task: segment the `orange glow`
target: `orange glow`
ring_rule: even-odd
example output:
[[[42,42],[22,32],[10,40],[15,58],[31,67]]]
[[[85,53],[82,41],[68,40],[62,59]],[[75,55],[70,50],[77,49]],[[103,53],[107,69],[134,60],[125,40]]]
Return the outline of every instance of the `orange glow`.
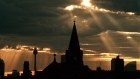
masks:
[[[116,52],[116,50],[119,51],[116,49],[112,47],[116,47],[114,42],[110,36],[108,32],[110,31],[108,31],[106,32],[101,34],[100,37],[103,42],[105,46],[109,51],[110,52]]]
[[[104,28],[99,18],[94,14],[93,13],[91,10],[89,11],[94,20],[98,26],[99,28],[103,30]]]

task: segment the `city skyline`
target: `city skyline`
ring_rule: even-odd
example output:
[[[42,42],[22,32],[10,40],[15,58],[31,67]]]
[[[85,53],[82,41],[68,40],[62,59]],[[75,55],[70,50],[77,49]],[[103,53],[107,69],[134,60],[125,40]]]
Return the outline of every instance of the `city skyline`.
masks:
[[[27,54],[24,53],[28,51],[28,47],[30,53],[33,47],[42,48],[39,50],[50,55],[54,53],[59,54],[63,54],[67,48],[69,41],[69,36],[71,32],[72,24],[74,18],[76,21],[81,48],[84,52],[85,56],[89,56],[84,60],[97,61],[107,59],[109,62],[111,58],[113,58],[119,55],[123,58],[129,61],[133,60],[139,61],[140,51],[140,18],[139,14],[140,12],[138,8],[140,7],[140,1],[138,0],[129,1],[124,1],[118,0],[116,4],[116,0],[105,1],[103,0],[93,0],[95,1],[87,0],[65,1],[61,0],[57,1],[49,0],[24,1],[19,1],[15,0],[13,1],[5,0],[1,0],[0,3],[1,16],[0,21],[1,19],[0,25],[2,29],[0,31],[0,39],[1,45],[0,43],[1,51],[0,57],[4,56],[7,62],[8,58],[10,55],[16,60],[12,61],[17,64],[20,59],[21,55],[25,55],[25,59],[32,55],[31,53]],[[12,64],[12,68],[16,68],[16,66]],[[9,52],[9,49],[13,49],[13,50]],[[14,55],[11,54],[15,51]],[[23,49],[25,51],[19,51]],[[125,5],[122,4],[125,3]]]
[[[6,72],[7,70],[7,69],[16,69],[21,71],[22,67],[21,69],[22,65],[21,67],[22,62],[26,60],[27,61],[28,61],[32,64],[31,69],[32,71],[33,69],[33,52],[34,46],[26,46],[18,45],[15,49],[11,47],[6,46],[5,48],[1,49],[1,52],[4,52],[2,53],[1,54],[1,58],[5,60],[6,59],[8,58],[9,61],[9,59],[12,61],[10,61],[8,66],[7,64],[7,60],[6,63]],[[111,62],[110,64],[111,59],[119,55],[120,54],[115,54],[115,53],[111,55],[112,54],[107,53],[103,53],[99,54],[96,56],[95,54],[85,53],[83,57],[84,65],[88,65],[90,69],[95,70],[99,66],[104,70],[110,70],[111,68]],[[57,58],[58,63],[59,62],[63,62],[60,60],[61,58],[62,53],[55,53],[57,52],[52,53],[50,49],[48,48],[38,48],[37,46],[38,51],[39,49],[38,54],[39,54],[37,60],[40,60],[36,62],[40,65],[42,65],[37,68],[40,70],[41,70],[52,62],[53,58],[53,54],[55,54],[59,55],[59,58]],[[128,57],[127,59],[127,57],[123,59],[125,60],[124,66],[128,63],[133,61],[137,61],[136,68],[137,66],[137,70],[139,70],[139,59],[132,59]],[[45,61],[47,60],[47,65],[46,62],[42,62],[42,61],[46,60]],[[126,33],[124,32],[120,32],[119,30],[119,33]],[[104,57],[99,57],[102,56]],[[121,58],[123,58],[122,56]],[[11,59],[9,58],[13,58]],[[21,59],[22,57],[22,61]],[[6,55],[7,54],[9,55]],[[40,56],[41,55],[43,56]],[[11,70],[8,70],[9,71]]]

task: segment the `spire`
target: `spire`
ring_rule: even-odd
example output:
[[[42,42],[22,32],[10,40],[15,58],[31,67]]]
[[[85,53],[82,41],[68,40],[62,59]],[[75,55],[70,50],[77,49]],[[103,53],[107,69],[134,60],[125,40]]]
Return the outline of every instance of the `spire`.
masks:
[[[80,47],[78,38],[76,26],[75,21],[74,22],[73,28],[72,32],[69,46],[68,50],[80,50]]]
[[[70,41],[69,46],[67,51],[66,49],[66,63],[71,64],[80,65],[78,66],[83,66],[83,51],[81,50],[80,49],[79,41],[78,38],[76,26],[76,25],[74,20],[74,24],[73,27]]]
[[[53,62],[56,63],[56,54],[54,54],[54,58]]]

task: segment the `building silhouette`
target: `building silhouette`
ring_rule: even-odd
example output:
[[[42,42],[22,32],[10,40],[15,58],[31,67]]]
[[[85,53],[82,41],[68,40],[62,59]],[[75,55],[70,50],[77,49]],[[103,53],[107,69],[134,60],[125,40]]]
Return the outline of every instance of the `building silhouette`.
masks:
[[[119,58],[121,57],[120,56],[116,56],[118,57],[112,59],[111,62],[111,71],[124,71],[124,60]]]
[[[0,58],[0,77],[3,77],[4,75],[5,69],[5,65],[4,60]]]
[[[18,78],[19,78],[20,75],[19,72],[20,71],[14,70],[12,72],[11,78],[15,78],[13,79]]]
[[[84,51],[80,50],[80,47],[78,37],[76,28],[75,21],[74,22],[73,28],[70,41],[68,50],[66,50],[66,63],[69,64],[73,64],[81,66],[83,66],[83,52]]]
[[[91,70],[88,67],[88,66],[83,65],[83,52],[84,51],[80,50],[80,47],[77,33],[75,21],[74,22],[74,23],[71,35],[69,46],[67,50],[66,51],[65,56],[63,56],[63,61],[60,63],[56,62],[55,55],[54,56],[54,61],[42,71],[36,76],[36,79],[40,78],[43,79],[73,79],[77,78],[78,79],[82,79],[88,75],[84,73],[87,73]]]
[[[31,75],[31,70],[29,68],[29,61],[24,61],[23,68],[23,72],[22,76],[26,78],[26,77],[30,77]]]
[[[36,57],[38,53],[36,46],[33,51],[34,57],[34,71],[36,76],[37,71],[36,66],[37,65],[36,62]]]
[[[69,46],[67,50],[66,51],[65,55],[62,55],[61,58],[61,63],[58,63],[56,60],[56,54],[54,54],[54,57],[53,62],[43,69],[42,71],[37,71],[37,70],[36,67],[36,58],[37,52],[38,54],[36,47],[33,51],[34,56],[35,60],[34,66],[35,74],[36,75],[30,76],[30,73],[31,75],[29,68],[29,62],[27,61],[24,62],[23,68],[23,72],[22,76],[17,76],[19,75],[17,71],[13,71],[13,75],[10,77],[6,77],[3,79],[140,79],[140,71],[124,71],[124,60],[122,59],[118,56],[117,57],[112,59],[111,62],[111,71],[106,71],[101,68],[101,66],[97,67],[97,70],[92,70],[87,67],[89,66],[84,65],[83,62],[83,52],[80,48],[76,27],[75,20],[74,23],[71,35]],[[136,63],[132,62],[125,66],[129,69],[134,69],[132,68],[136,66],[131,64],[135,64]],[[36,71],[38,72],[36,74]]]
[[[66,61],[65,55],[61,55],[61,63],[67,62]]]
[[[19,79],[20,75],[19,71],[17,70],[12,70],[12,74],[9,74],[4,78],[1,79]]]
[[[118,56],[117,57],[112,59],[111,62],[111,71],[107,71],[103,70],[102,69],[101,67],[97,67],[97,70],[93,70],[89,69],[89,67],[83,64],[83,52],[84,51],[80,50],[80,47],[77,33],[75,21],[74,22],[74,23],[71,35],[69,46],[67,50],[66,51],[65,55],[62,55],[61,58],[61,63],[59,63],[57,62],[55,56],[56,56],[54,53],[54,59],[52,63],[50,64],[40,72],[36,75],[35,74],[34,79],[136,79],[140,78],[140,72],[135,71],[133,72],[124,71],[124,60],[122,59]]]
[[[136,61],[131,61],[133,62],[128,62],[130,63],[126,64],[124,68],[125,68],[125,71],[136,71]]]

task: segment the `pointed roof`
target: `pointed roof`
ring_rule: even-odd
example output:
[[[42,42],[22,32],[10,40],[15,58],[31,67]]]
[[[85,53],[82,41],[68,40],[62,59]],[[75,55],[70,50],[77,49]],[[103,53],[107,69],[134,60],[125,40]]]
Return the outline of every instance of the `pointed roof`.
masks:
[[[74,22],[73,28],[70,41],[68,50],[80,50],[80,47],[78,38],[76,26],[75,21]]]
[[[56,54],[54,54],[54,58],[53,63],[57,63],[56,60]]]

